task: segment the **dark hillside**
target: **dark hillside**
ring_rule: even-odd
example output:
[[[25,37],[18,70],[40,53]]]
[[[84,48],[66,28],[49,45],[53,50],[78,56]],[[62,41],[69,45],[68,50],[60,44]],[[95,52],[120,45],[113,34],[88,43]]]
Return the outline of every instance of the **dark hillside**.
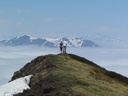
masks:
[[[52,55],[40,56],[28,63],[21,69],[19,71],[15,72],[13,78],[12,76],[12,80],[14,80],[20,77],[32,74],[34,76],[32,77],[30,85],[31,89],[29,90],[23,91],[25,92],[17,95],[15,96],[128,96],[128,78],[114,72],[112,72],[108,71],[92,62],[82,57],[77,56],[72,54],[63,55],[59,54],[61,55]]]

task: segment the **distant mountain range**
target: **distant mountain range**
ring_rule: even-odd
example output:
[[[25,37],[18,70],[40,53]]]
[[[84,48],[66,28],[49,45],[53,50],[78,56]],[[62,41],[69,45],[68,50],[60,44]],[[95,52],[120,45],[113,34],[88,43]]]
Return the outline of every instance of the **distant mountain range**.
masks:
[[[68,42],[68,46],[75,47],[98,47],[99,45],[90,40],[86,40],[82,38],[77,38],[79,37],[75,38],[72,38],[72,39],[64,37],[62,38],[35,38],[31,36],[25,35],[22,36],[13,38],[8,40],[4,40],[0,41],[0,45],[5,46],[23,46],[34,45],[38,46],[51,47],[58,47],[60,42],[63,40],[69,41]]]

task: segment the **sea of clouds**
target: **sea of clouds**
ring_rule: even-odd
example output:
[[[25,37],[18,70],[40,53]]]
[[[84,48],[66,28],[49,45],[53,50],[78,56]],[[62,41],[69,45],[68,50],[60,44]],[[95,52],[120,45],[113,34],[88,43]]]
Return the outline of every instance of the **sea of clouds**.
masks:
[[[2,85],[6,83],[10,80],[13,75],[15,71],[17,71],[29,62],[38,56],[42,55],[53,54],[58,54],[60,53],[59,48],[51,48],[39,47],[31,46],[23,47],[19,46],[21,47],[0,47],[0,85]],[[128,69],[127,71],[128,65],[128,49],[126,48],[74,48],[68,47],[67,50],[68,53],[75,54],[85,58],[92,61],[93,62],[108,70],[113,71],[114,71],[128,77]]]

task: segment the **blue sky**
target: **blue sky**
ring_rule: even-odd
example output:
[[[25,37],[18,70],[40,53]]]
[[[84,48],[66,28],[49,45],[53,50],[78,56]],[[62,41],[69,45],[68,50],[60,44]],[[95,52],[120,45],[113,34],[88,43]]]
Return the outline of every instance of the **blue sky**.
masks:
[[[58,37],[62,36],[67,37],[77,37],[75,36],[81,37],[85,37],[91,35],[103,34],[104,35],[111,35],[116,37],[127,36],[128,34],[128,0],[0,0],[0,35],[0,40],[25,34],[30,35],[37,37],[45,37],[43,36],[52,37]]]

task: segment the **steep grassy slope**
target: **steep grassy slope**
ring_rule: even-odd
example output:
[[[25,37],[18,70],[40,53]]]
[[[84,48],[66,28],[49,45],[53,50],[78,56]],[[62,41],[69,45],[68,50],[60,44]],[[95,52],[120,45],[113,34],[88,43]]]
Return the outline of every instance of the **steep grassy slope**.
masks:
[[[27,64],[20,70],[16,72],[12,78],[12,80],[16,79],[17,78],[31,74],[33,74],[34,75],[32,79],[31,78],[31,83],[30,85],[31,89],[26,91],[24,91],[24,93],[16,95],[19,96],[128,96],[128,79],[125,77],[120,75],[113,72],[110,72],[99,66],[90,61],[86,60],[87,59],[71,54],[67,54],[69,55],[50,55],[42,56],[38,57]]]

